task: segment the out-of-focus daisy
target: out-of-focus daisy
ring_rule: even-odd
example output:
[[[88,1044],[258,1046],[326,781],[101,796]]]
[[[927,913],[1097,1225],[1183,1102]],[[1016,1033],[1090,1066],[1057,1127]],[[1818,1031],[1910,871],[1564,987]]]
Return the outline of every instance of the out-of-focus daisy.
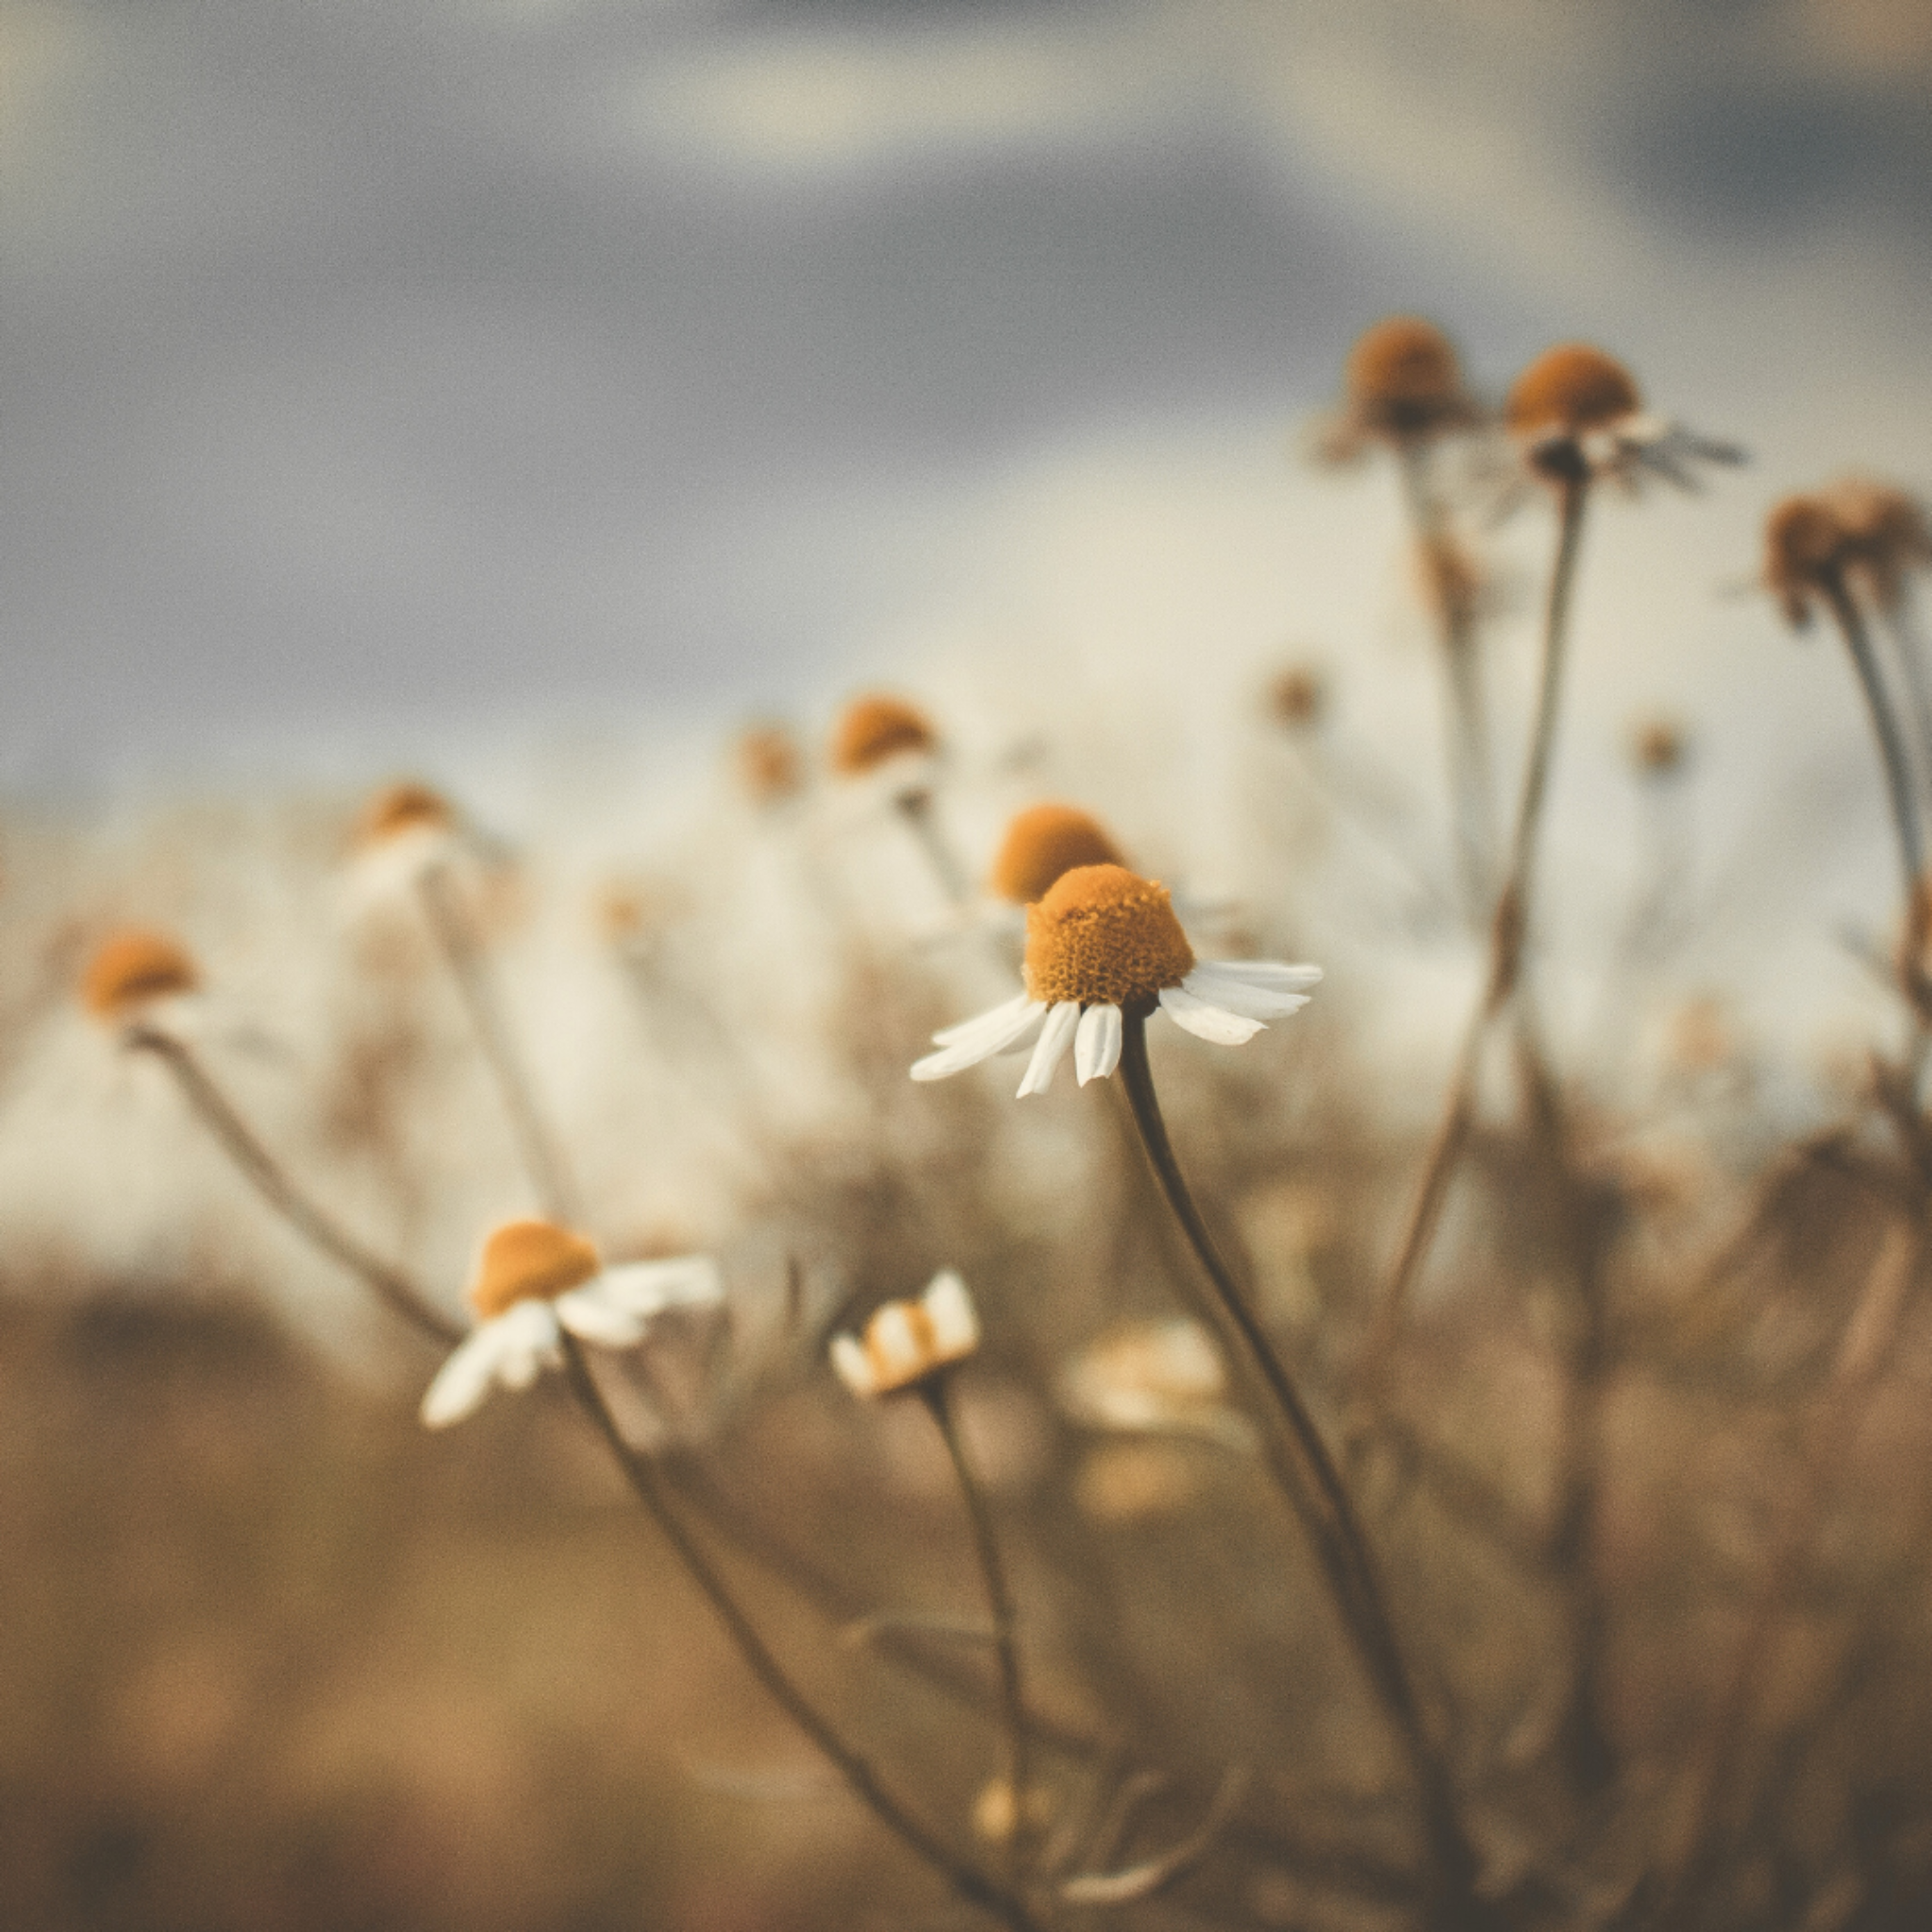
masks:
[[[1095,864],[1068,871],[1028,912],[1024,992],[992,1010],[933,1036],[939,1050],[917,1062],[910,1071],[917,1081],[941,1079],[1038,1038],[1018,1094],[1043,1092],[1071,1047],[1080,1084],[1113,1074],[1120,1060],[1124,1014],[1147,1015],[1158,1008],[1189,1032],[1218,1044],[1240,1044],[1251,1039],[1268,1021],[1298,1011],[1321,975],[1319,967],[1261,962],[1198,962],[1164,888],[1116,864]]]
[[[1174,1319],[1122,1324],[1083,1348],[1063,1367],[1056,1385],[1060,1406],[1070,1418],[1090,1427],[1113,1431],[1196,1436],[1241,1450],[1255,1446],[1252,1425],[1226,1406],[1226,1371],[1207,1331],[1193,1320]]]
[[[1481,423],[1483,412],[1465,386],[1456,348],[1441,328],[1420,317],[1399,315],[1383,319],[1365,330],[1351,348],[1344,366],[1342,406],[1321,428],[1316,451],[1325,461],[1348,463],[1377,442],[1403,449]]]
[[[1836,593],[1862,592],[1880,611],[1892,611],[1900,603],[1908,571],[1932,561],[1932,532],[1920,507],[1903,491],[1859,479],[1848,479],[1820,491],[1788,497],[1774,508],[1766,522],[1764,580],[1795,628],[1807,626],[1818,604],[1830,606]]]
[[[1507,395],[1504,421],[1532,471],[1553,482],[1575,482],[1590,477],[1609,477],[1632,488],[1649,472],[1689,491],[1697,487],[1691,465],[1697,462],[1738,463],[1744,453],[1734,445],[1706,439],[1644,408],[1636,382],[1624,366],[1594,346],[1572,342],[1551,347],[1522,372]]]
[[[917,783],[924,781],[940,747],[939,734],[929,717],[906,700],[885,694],[870,694],[853,701],[837,721],[829,749],[829,761],[834,774],[844,779],[873,778],[882,775],[889,781]]]
[[[202,979],[195,960],[180,943],[165,934],[144,928],[126,928],[110,934],[96,948],[83,972],[79,991],[81,1005],[92,1017],[106,1025],[125,1028],[179,1010],[179,1002],[199,991]]]
[[[421,1419],[430,1427],[443,1427],[472,1415],[495,1385],[518,1391],[529,1387],[541,1369],[561,1367],[563,1334],[607,1348],[625,1350],[641,1342],[655,1319],[671,1309],[717,1307],[724,1298],[717,1263],[703,1255],[607,1267],[590,1239],[548,1221],[516,1221],[496,1228],[484,1241],[467,1295],[480,1324],[450,1356],[424,1396]]]
[[[987,884],[992,896],[1020,908],[1039,902],[1067,872],[1091,864],[1124,864],[1124,857],[1106,828],[1091,814],[1078,808],[1059,803],[1041,803],[1022,810],[1009,823],[989,870]]]
[[[917,1299],[899,1299],[883,1304],[872,1315],[860,1335],[841,1332],[830,1342],[830,1359],[842,1383],[856,1395],[870,1398],[911,1388],[974,1353],[980,1341],[979,1319],[962,1278],[955,1270],[940,1271]]]
[[[741,786],[755,805],[767,808],[778,807],[797,796],[806,788],[805,758],[794,737],[785,726],[774,723],[751,725],[741,733],[733,748],[733,763]]]
[[[458,840],[458,820],[455,808],[441,793],[417,780],[401,780],[382,788],[369,800],[357,823],[350,839],[352,874],[358,889],[372,897],[413,886],[425,870],[449,858]]]

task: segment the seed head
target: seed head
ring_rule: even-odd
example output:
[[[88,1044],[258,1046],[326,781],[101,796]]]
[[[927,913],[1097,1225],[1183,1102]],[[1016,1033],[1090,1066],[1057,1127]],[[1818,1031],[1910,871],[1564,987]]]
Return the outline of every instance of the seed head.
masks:
[[[148,930],[129,929],[110,935],[93,953],[81,977],[80,997],[85,1009],[95,1019],[108,1023],[130,1021],[151,1001],[195,991],[201,982],[198,969],[192,956],[173,938]]]
[[[989,886],[994,895],[1018,905],[1031,905],[1041,900],[1062,875],[1076,868],[1104,864],[1119,865],[1123,857],[1104,828],[1091,815],[1071,806],[1044,803],[1024,809],[1010,822],[990,872]]]
[[[443,831],[453,827],[456,818],[454,808],[440,792],[418,781],[404,780],[383,788],[368,803],[358,824],[354,841],[359,846],[376,846],[416,830]]]
[[[1575,438],[1637,414],[1642,406],[1634,380],[1621,363],[1592,346],[1572,342],[1549,349],[1522,372],[1507,394],[1504,415],[1509,431],[1527,441],[1555,437]]]
[[[1690,747],[1684,729],[1671,719],[1656,718],[1642,723],[1633,731],[1630,741],[1630,755],[1640,775],[1652,778],[1665,778],[1677,774],[1688,761]]]
[[[834,734],[829,756],[833,769],[843,776],[862,776],[899,753],[930,753],[938,747],[938,734],[925,715],[907,702],[887,695],[871,695],[856,700],[841,716]]]
[[[1276,721],[1291,730],[1309,729],[1319,724],[1327,707],[1328,695],[1325,681],[1318,671],[1299,665],[1281,672],[1270,684],[1267,694],[1268,708]]]
[[[803,755],[791,734],[781,725],[770,724],[749,727],[740,737],[734,749],[737,775],[754,802],[761,806],[774,806],[796,795],[803,790],[805,778]]]
[[[1149,1009],[1162,989],[1178,985],[1195,964],[1193,952],[1174,914],[1167,889],[1113,863],[1080,867],[1062,875],[1039,903],[1028,907],[1025,977],[1030,997],[1048,1006],[1073,1000],[1082,1005],[1113,1004],[1125,1009]]]
[[[1808,623],[1813,599],[1842,583],[1842,573],[1854,556],[1852,539],[1835,506],[1824,495],[1793,495],[1774,506],[1766,522],[1764,578],[1769,589],[1777,596],[1790,622],[1800,628]]]
[[[1392,316],[1373,325],[1355,341],[1344,365],[1344,386],[1351,414],[1360,432],[1401,443],[1473,421],[1475,411],[1463,387],[1457,357],[1447,336],[1431,322],[1412,316]]]
[[[546,1221],[531,1219],[508,1223],[495,1229],[485,1241],[469,1291],[469,1299],[480,1321],[500,1316],[518,1302],[530,1299],[552,1300],[595,1276],[602,1266],[597,1249],[587,1238]]]

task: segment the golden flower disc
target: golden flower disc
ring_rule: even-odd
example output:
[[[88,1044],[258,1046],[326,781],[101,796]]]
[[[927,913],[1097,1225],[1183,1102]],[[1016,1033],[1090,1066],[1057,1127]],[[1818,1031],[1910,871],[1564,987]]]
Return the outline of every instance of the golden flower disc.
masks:
[[[735,748],[735,763],[739,778],[754,801],[761,805],[775,804],[796,795],[804,787],[804,762],[798,747],[791,733],[778,724],[749,727],[740,736]]]
[[[401,781],[381,789],[365,808],[358,825],[354,842],[364,846],[379,844],[419,828],[444,830],[455,824],[454,809],[443,796],[429,787],[417,781]]]
[[[201,980],[193,958],[178,942],[162,934],[132,928],[109,936],[94,952],[83,974],[79,993],[84,1007],[96,1020],[114,1021],[128,1017],[137,1008],[153,999],[193,991]]]
[[[996,896],[1023,906],[1040,901],[1063,874],[1079,867],[1121,863],[1122,854],[1097,820],[1078,808],[1045,802],[1023,810],[1010,821],[991,870],[988,886]]]
[[[1449,337],[1418,315],[1390,315],[1358,335],[1342,369],[1342,386],[1357,408],[1374,420],[1409,408],[1424,413],[1458,406],[1462,397],[1462,373]]]
[[[1174,912],[1168,890],[1114,863],[1081,867],[1063,874],[1039,903],[1028,907],[1025,977],[1031,998],[1049,1005],[1067,1001],[1144,1009],[1152,1006],[1161,989],[1177,985],[1195,964],[1193,952]]]
[[[1518,436],[1579,435],[1601,428],[1637,413],[1642,405],[1634,380],[1622,364],[1593,346],[1569,342],[1545,351],[1518,376],[1506,400],[1505,416],[1508,428]]]
[[[469,1292],[470,1303],[480,1320],[491,1320],[521,1301],[530,1299],[551,1300],[596,1275],[602,1266],[597,1248],[586,1238],[547,1221],[529,1219],[505,1224],[486,1239]]]
[[[873,695],[858,699],[847,708],[835,730],[829,757],[834,770],[846,776],[862,775],[893,756],[904,752],[928,752],[937,748],[938,737],[929,720],[912,705],[890,696]]]

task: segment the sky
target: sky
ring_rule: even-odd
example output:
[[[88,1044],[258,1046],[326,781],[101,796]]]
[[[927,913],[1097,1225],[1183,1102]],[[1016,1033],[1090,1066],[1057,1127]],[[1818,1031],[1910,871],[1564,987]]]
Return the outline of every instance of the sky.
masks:
[[[1759,469],[1714,523],[1674,526],[1708,584],[1750,567],[1751,527],[1770,491],[1855,465],[1931,482],[1932,352],[1920,317],[1932,239],[1932,21],[1913,0],[1280,0],[1269,5],[724,5],[675,0],[5,0],[0,24],[0,508],[8,534],[0,783],[29,796],[148,774],[290,774],[462,736],[819,703],[825,689],[963,625],[1037,625],[1065,601],[1041,522],[1109,569],[1105,531],[1170,491],[1177,523],[1236,504],[1243,536],[1275,514],[1293,541],[1292,433],[1329,393],[1347,341],[1377,313],[1417,308],[1448,323],[1492,387],[1552,338],[1591,336],[1627,356],[1657,400],[1753,444]]]

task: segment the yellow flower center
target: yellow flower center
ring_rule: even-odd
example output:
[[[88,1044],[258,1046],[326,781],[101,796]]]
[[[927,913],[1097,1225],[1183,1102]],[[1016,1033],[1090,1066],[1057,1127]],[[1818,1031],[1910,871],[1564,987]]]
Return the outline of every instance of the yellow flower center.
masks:
[[[1642,406],[1634,380],[1622,364],[1591,345],[1572,343],[1555,346],[1532,362],[1519,376],[1507,395],[1505,411],[1507,427],[1518,436],[1582,435],[1637,413]]]
[[[1398,437],[1414,436],[1443,425],[1474,416],[1473,408],[1464,391],[1457,355],[1447,337],[1435,325],[1415,316],[1392,316],[1374,325],[1358,338],[1346,359],[1343,381],[1348,398],[1363,425]]]
[[[377,845],[418,828],[447,829],[454,822],[455,814],[447,800],[428,786],[415,781],[402,781],[384,788],[372,799],[362,814],[355,836],[358,845]]]
[[[1091,815],[1073,807],[1048,803],[1029,808],[1012,819],[991,867],[988,885],[996,896],[1023,906],[1040,901],[1063,874],[1076,868],[1104,864],[1119,865],[1122,855],[1103,827]]]
[[[602,1267],[597,1249],[589,1239],[549,1222],[533,1219],[509,1223],[494,1230],[485,1241],[468,1296],[480,1321],[500,1316],[518,1302],[530,1299],[552,1300],[594,1276]]]
[[[846,776],[862,775],[897,753],[931,751],[937,744],[937,735],[929,720],[915,708],[897,698],[876,695],[857,699],[844,712],[834,734],[829,757],[834,770]]]
[[[1151,1008],[1161,989],[1177,985],[1195,963],[1193,952],[1173,910],[1168,890],[1114,863],[1081,867],[1063,874],[1039,903],[1028,908],[1025,975],[1029,995],[1042,1003],[1114,1004],[1125,1008]]]
[[[111,935],[96,949],[84,973],[79,992],[84,1008],[97,1020],[117,1021],[130,1016],[134,1009],[150,1000],[196,990],[200,974],[192,957],[175,941],[156,932],[132,929]]]

